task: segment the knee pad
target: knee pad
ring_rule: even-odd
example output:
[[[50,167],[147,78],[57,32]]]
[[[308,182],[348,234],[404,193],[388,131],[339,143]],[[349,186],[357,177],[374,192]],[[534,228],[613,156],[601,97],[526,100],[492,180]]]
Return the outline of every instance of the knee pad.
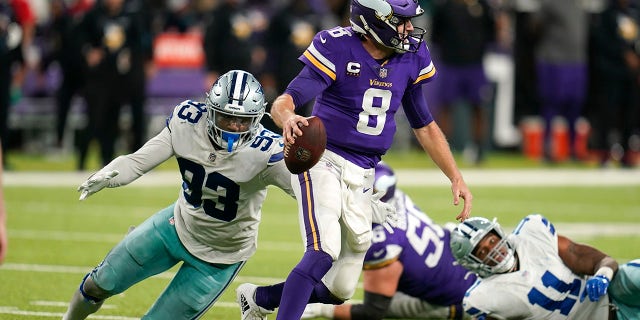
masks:
[[[120,288],[122,285],[122,277],[119,277],[121,273],[117,272],[115,268],[109,262],[103,261],[98,267],[91,272],[90,278],[92,281],[93,285],[96,289],[91,290],[96,290],[104,295],[112,296],[119,293],[123,292],[125,288]]]
[[[355,253],[351,255],[341,257],[333,263],[333,265],[323,279],[323,281],[332,294],[337,298],[343,300],[347,300],[351,298],[355,292],[364,261],[365,252]]]

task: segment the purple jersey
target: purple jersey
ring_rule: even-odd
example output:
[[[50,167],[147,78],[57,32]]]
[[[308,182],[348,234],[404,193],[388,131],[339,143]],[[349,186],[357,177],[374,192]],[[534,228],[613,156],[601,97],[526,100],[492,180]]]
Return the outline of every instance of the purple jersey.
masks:
[[[394,115],[400,106],[404,95],[434,78],[436,72],[424,41],[416,53],[395,54],[383,61],[376,60],[366,51],[359,36],[349,27],[337,27],[317,33],[311,44],[299,59],[308,67],[320,74],[329,85],[316,99],[312,114],[322,119],[327,131],[327,148],[365,168],[373,167],[391,146],[396,128]],[[405,104],[406,114],[417,115],[409,120],[414,128],[421,127],[430,123],[433,119],[425,103],[420,104]]]
[[[397,189],[392,203],[397,207],[399,219],[398,224],[392,235],[380,225],[374,224],[372,244],[365,256],[364,269],[374,269],[383,267],[397,260],[403,264],[403,272],[399,280],[397,290],[406,294],[434,304],[445,306],[461,304],[466,291],[476,280],[475,274],[456,264],[449,245],[450,231],[436,224],[425,214],[418,209],[408,197]]]

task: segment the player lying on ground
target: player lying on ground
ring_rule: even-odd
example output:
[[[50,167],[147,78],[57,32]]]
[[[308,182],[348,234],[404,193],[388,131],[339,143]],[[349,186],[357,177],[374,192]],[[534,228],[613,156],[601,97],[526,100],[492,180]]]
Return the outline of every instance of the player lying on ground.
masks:
[[[640,314],[640,258],[620,266],[615,260],[593,247],[575,242],[558,234],[553,224],[541,215],[529,215],[522,220],[512,233],[506,236],[496,220],[491,221],[485,218],[471,218],[458,225],[451,236],[451,247],[458,262],[481,277],[467,292],[463,301],[464,310],[470,315],[480,319],[570,319],[591,320],[616,319],[620,320],[637,319]]]

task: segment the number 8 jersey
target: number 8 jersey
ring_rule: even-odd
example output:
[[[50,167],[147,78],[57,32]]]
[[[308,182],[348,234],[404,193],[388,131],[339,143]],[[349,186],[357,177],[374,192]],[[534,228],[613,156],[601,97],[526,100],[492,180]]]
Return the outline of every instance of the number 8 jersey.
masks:
[[[508,237],[509,241],[513,246],[519,262],[519,271],[494,275],[477,281],[468,291],[463,301],[463,305],[467,313],[481,319],[486,316],[498,319],[559,319],[600,320],[609,318],[609,295],[602,296],[596,303],[587,298],[580,302],[580,295],[584,289],[587,277],[574,274],[562,261],[558,252],[558,241],[554,226],[541,215],[530,215],[525,217]]]
[[[423,99],[421,85],[433,79],[436,72],[426,45],[422,42],[418,51],[414,53],[395,54],[384,60],[376,60],[366,50],[361,42],[360,36],[349,27],[338,27],[317,33],[311,44],[299,59],[309,68],[321,76],[326,87],[316,99],[313,114],[323,120],[327,134],[327,148],[364,167],[373,167],[379,159],[372,160],[373,165],[358,160],[359,154],[372,155],[383,155],[391,145],[396,128],[394,115],[402,103],[408,119],[413,128],[420,128],[430,123],[433,119],[425,103],[418,105],[411,103],[409,97],[412,91],[419,90],[419,98]],[[344,149],[353,151],[344,155]]]

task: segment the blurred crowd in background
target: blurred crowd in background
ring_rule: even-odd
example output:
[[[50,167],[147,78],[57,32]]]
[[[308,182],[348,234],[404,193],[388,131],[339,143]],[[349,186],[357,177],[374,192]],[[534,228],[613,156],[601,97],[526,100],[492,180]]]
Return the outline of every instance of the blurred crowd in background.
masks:
[[[349,0],[0,0],[0,137],[6,169],[11,169],[11,152],[72,153],[77,159],[77,170],[84,170],[91,144],[97,143],[103,165],[119,154],[132,152],[163,127],[165,118],[177,103],[185,99],[201,100],[218,75],[233,69],[247,70],[259,78],[271,103],[303,66],[297,60],[319,30],[349,25]],[[439,77],[424,88],[426,99],[456,153],[461,152],[470,164],[481,164],[492,150],[514,150],[549,163],[568,161],[592,161],[601,166],[637,167],[640,150],[640,0],[420,0],[426,13],[413,23],[427,28],[427,40]],[[418,147],[401,112],[394,150],[401,151]],[[264,125],[279,132],[266,116]],[[301,111],[310,113],[310,105]]]

